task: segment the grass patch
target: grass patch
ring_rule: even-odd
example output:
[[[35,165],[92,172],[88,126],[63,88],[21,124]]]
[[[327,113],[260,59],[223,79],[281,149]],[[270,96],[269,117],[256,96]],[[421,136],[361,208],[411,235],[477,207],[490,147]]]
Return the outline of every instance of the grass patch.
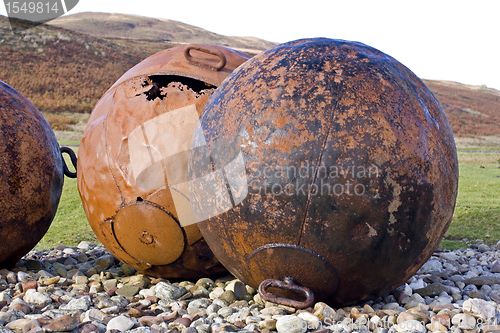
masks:
[[[473,147],[469,148],[465,147],[457,147],[457,150],[458,152],[463,151],[500,151],[500,147]]]
[[[440,243],[439,248],[444,248],[452,251],[455,250],[462,248],[467,248],[468,246],[469,245],[465,242],[467,241],[457,240],[452,240],[444,238]]]
[[[482,153],[467,153],[458,151],[460,177],[459,175],[459,181],[457,202],[452,222],[440,246],[449,249],[455,249],[457,246],[464,247],[464,238],[471,240],[482,239],[486,244],[493,245],[500,239],[500,154]]]
[[[70,179],[65,176],[63,191],[55,218],[46,234],[36,246],[37,249],[46,249],[53,248],[59,244],[63,244],[67,246],[76,246],[82,241],[90,241],[101,245],[87,221],[77,189],[76,179]]]
[[[57,212],[51,225],[47,232],[35,248],[40,249],[49,249],[61,244],[68,246],[76,246],[82,241],[90,241],[101,245],[90,226],[85,215],[77,188],[77,180],[66,177],[65,176],[63,190]],[[74,172],[67,154],[63,154],[70,171]],[[73,150],[77,153],[79,149],[75,148]]]
[[[467,149],[472,148],[472,149],[476,148],[478,150],[483,150],[483,148],[488,148],[490,147],[495,148],[500,147],[500,135],[491,135],[487,136],[483,135],[479,136],[480,135],[476,135],[472,137],[455,137],[455,142],[457,147],[461,147],[458,149]],[[499,125],[494,125],[497,126]]]
[[[77,146],[81,143],[78,141],[59,141],[59,145],[62,146]],[[73,150],[75,150],[74,148]]]

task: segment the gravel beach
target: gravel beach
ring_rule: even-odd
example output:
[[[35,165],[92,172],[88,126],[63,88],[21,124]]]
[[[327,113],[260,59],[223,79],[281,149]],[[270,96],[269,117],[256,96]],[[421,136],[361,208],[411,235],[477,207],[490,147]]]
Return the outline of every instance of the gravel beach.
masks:
[[[334,308],[320,301],[311,308],[299,310],[263,301],[254,289],[231,276],[214,280],[209,278],[171,283],[167,280],[144,276],[118,261],[103,247],[83,241],[77,248],[61,245],[54,249],[44,251],[33,250],[17,263],[15,268],[0,270],[0,333],[13,332],[120,332],[153,333],[268,332],[291,333],[317,332],[354,333],[424,333],[429,332],[486,333],[500,330],[500,244],[491,247],[477,241],[468,248],[451,251],[437,251],[409,281],[387,296],[354,306]]]

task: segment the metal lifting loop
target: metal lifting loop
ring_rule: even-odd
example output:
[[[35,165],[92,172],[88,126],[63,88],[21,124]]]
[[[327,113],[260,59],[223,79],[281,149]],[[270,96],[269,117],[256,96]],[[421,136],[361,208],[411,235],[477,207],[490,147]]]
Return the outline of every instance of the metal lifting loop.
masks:
[[[225,67],[227,60],[224,54],[221,50],[214,48],[193,44],[191,44],[186,47],[184,51],[184,55],[187,61],[191,63],[199,66],[206,67],[212,70],[218,71]],[[206,59],[193,57],[190,53],[191,50],[195,50],[209,54],[213,55],[219,58],[219,62],[215,65],[212,64],[212,62]]]
[[[63,163],[63,167],[64,175],[65,175],[69,178],[77,178],[77,172],[76,174],[77,166],[77,158],[75,153],[71,148],[67,147],[60,147],[61,155]],[[70,157],[71,161],[72,164],[75,169],[75,172],[70,172],[62,155],[63,153],[67,153]]]
[[[259,286],[258,291],[261,297],[266,301],[283,305],[300,309],[310,307],[314,304],[314,294],[311,289],[306,287],[295,284],[291,277],[285,277],[283,281],[272,279],[267,279],[261,282]],[[287,291],[289,291],[303,295],[305,299],[304,301],[300,301],[287,298],[276,295],[266,290],[271,287],[281,289]]]

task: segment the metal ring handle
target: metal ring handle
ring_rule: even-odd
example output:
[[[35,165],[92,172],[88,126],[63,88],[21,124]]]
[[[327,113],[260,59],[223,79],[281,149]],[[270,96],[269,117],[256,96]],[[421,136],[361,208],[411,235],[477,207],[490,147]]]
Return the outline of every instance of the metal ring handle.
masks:
[[[193,64],[211,69],[217,71],[225,67],[227,60],[223,52],[218,49],[194,44],[189,44],[184,50],[184,55],[187,61]],[[211,64],[204,59],[198,58],[193,57],[190,53],[191,50],[195,50],[203,52],[209,54],[213,55],[219,58],[219,62],[215,66]]]
[[[266,301],[283,305],[300,309],[309,307],[313,305],[314,301],[314,294],[311,289],[306,287],[295,284],[291,277],[285,277],[283,281],[272,279],[267,279],[261,282],[259,286],[258,291],[261,297]],[[282,297],[279,296],[267,291],[268,287],[272,287],[294,292],[297,292],[305,296],[305,301],[300,301]]]
[[[61,155],[62,158],[64,175],[65,175],[69,178],[77,178],[77,172],[76,174],[77,166],[77,158],[75,153],[71,148],[67,147],[60,147]],[[70,156],[71,162],[75,169],[75,172],[73,172],[69,171],[68,166],[67,166],[63,156],[62,157],[63,153],[66,153]]]

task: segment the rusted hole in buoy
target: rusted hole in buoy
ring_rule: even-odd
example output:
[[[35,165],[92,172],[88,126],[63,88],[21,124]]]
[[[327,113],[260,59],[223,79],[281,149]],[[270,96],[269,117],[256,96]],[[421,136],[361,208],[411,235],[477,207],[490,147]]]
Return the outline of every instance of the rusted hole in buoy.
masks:
[[[208,83],[198,80],[187,77],[174,75],[152,75],[147,78],[150,80],[145,80],[142,85],[144,87],[151,85],[150,89],[143,93],[147,96],[146,98],[149,102],[159,97],[162,101],[167,95],[166,91],[165,93],[162,88],[165,88],[170,85],[170,86],[178,88],[180,91],[184,91],[185,89],[189,89],[200,95],[204,94],[205,90],[214,89],[217,87]]]

